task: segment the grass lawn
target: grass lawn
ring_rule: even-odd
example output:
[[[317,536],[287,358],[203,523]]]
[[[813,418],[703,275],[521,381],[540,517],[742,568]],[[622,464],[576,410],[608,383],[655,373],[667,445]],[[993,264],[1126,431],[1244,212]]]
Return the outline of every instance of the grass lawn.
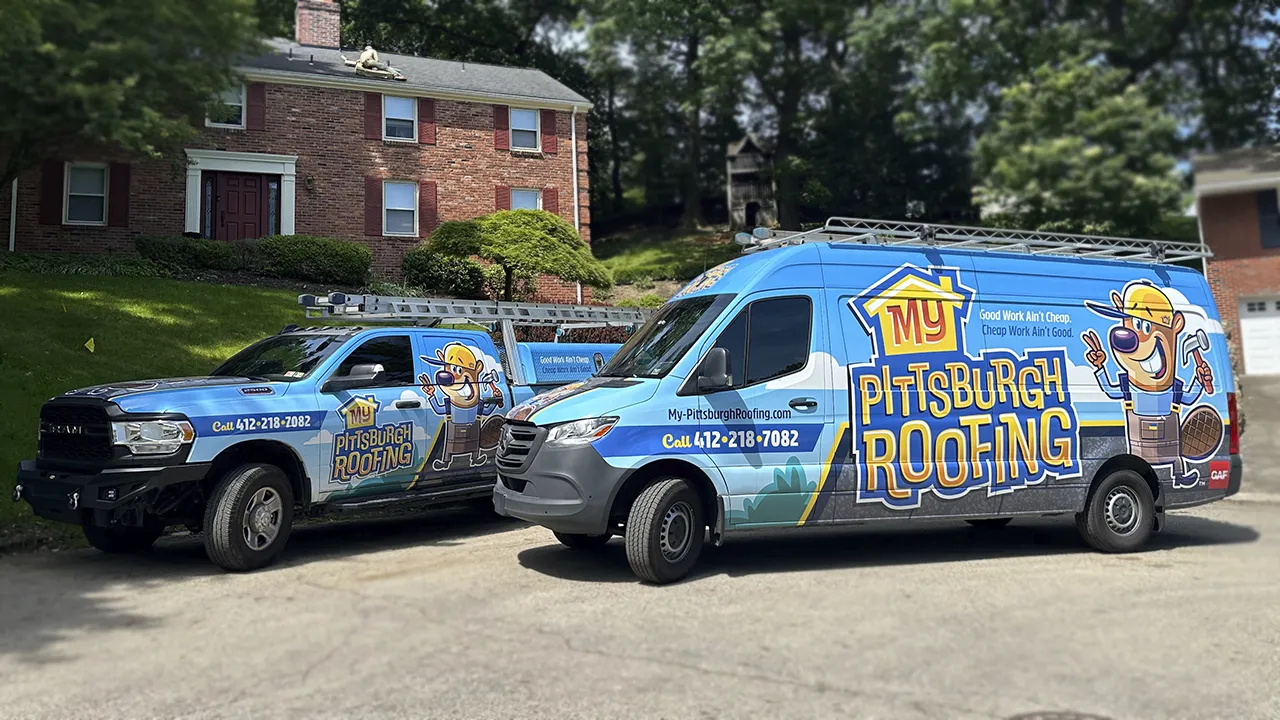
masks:
[[[34,457],[40,405],[47,399],[66,390],[105,382],[204,374],[241,348],[292,323],[303,324],[303,314],[292,291],[144,278],[63,276],[0,271],[0,474],[0,547],[25,530],[30,536],[77,537],[57,524],[35,523],[25,503],[10,503],[17,461]],[[84,346],[91,337],[95,343],[93,353]]]
[[[741,248],[732,242],[732,235],[728,233],[704,232],[682,232],[662,230],[636,230],[592,241],[592,253],[612,271],[619,284],[630,284],[644,280],[666,280],[689,281],[706,269],[720,264],[741,254]]]

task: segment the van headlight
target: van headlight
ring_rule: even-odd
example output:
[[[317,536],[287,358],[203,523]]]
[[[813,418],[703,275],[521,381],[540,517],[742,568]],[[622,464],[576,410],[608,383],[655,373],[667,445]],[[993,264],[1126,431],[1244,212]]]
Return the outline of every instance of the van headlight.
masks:
[[[155,420],[153,421],[138,421],[116,422],[112,424],[115,445],[127,447],[132,455],[164,455],[176,453],[183,445],[192,441],[195,435],[192,425],[185,421]]]
[[[560,446],[582,445],[591,443],[605,436],[619,420],[615,417],[602,417],[585,419],[566,423],[555,426],[551,429],[546,441],[547,445]]]

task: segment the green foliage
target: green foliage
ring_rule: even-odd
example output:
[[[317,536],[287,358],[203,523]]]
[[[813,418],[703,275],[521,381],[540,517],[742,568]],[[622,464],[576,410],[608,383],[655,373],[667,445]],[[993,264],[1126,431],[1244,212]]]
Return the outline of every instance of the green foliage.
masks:
[[[0,26],[0,65],[13,70],[0,75],[0,94],[6,110],[0,114],[0,148],[5,160],[0,170],[0,186],[65,147],[89,144],[116,147],[143,157],[181,157],[181,147],[195,134],[215,96],[234,82],[233,67],[237,59],[256,51],[258,27],[251,0],[32,0],[5,3]]]
[[[672,233],[645,231],[639,231],[598,239],[593,244],[592,251],[612,273],[616,282],[626,284],[646,284],[652,288],[652,280],[691,280],[703,271],[740,255],[741,249],[727,234],[705,233]]]
[[[430,250],[443,255],[461,258],[477,257],[499,267],[502,272],[502,291],[497,295],[505,300],[513,300],[517,294],[519,280],[545,274],[570,282],[580,282],[586,286],[606,288],[614,284],[609,271],[592,256],[589,248],[573,227],[555,214],[538,210],[509,210],[496,212],[474,220],[445,222],[434,230],[426,245]]]
[[[22,253],[0,253],[0,271],[8,270],[53,275],[118,277],[145,277],[154,278],[167,276],[168,272],[163,266],[146,259],[127,256],[99,255],[53,255]]]
[[[1167,213],[1178,211],[1182,192],[1175,170],[1176,121],[1151,103],[1140,88],[1128,83],[1126,72],[1091,63],[1085,56],[1062,64],[1040,66],[1029,79],[1003,90],[1000,113],[975,148],[976,200],[992,213],[1020,227],[1060,229],[1090,227],[1123,235],[1149,234]]]
[[[617,307],[654,308],[658,308],[665,304],[667,300],[655,293],[647,293],[636,298],[627,298],[617,303]]]
[[[47,398],[74,388],[115,381],[204,374],[241,348],[290,324],[302,322],[294,291],[135,277],[70,277],[5,270],[13,255],[0,253],[0,375],[0,466],[12,469],[21,460],[34,457],[39,408]],[[35,522],[25,503],[0,502],[0,527],[28,526]],[[109,258],[115,262],[148,263],[138,258]],[[96,341],[92,354],[83,346],[90,337]],[[0,485],[12,488],[12,473]]]
[[[406,284],[420,289],[430,296],[467,299],[486,299],[484,267],[467,257],[450,256],[434,250],[423,244],[406,254],[402,266]]]
[[[318,283],[330,283],[351,286],[360,286],[367,282],[370,276],[372,261],[372,251],[366,246],[356,242],[298,235],[290,236],[268,236],[259,240],[255,252],[256,262],[261,270],[267,274],[279,277]]]
[[[816,483],[807,481],[803,466],[797,457],[789,457],[785,468],[774,468],[774,480],[754,497],[745,501],[743,511],[735,519],[740,522],[753,525],[768,524],[786,524],[793,525],[799,522],[808,504],[811,494],[816,488]]]
[[[241,270],[251,266],[250,244],[236,243],[199,238],[156,236],[140,236],[135,242],[135,247],[143,257],[163,266],[185,270],[205,269],[227,271]]]

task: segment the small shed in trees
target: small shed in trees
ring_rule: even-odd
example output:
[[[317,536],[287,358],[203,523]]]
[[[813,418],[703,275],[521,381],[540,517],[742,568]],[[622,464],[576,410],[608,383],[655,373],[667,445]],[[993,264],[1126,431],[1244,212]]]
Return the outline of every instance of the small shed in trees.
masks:
[[[729,144],[727,151],[727,202],[731,227],[735,229],[749,229],[760,226],[774,226],[778,222],[771,162],[773,157],[753,135],[749,134],[740,140]]]

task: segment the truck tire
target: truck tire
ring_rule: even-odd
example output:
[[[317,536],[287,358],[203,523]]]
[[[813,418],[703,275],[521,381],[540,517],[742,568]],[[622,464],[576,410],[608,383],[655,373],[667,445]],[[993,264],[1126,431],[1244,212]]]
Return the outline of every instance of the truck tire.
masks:
[[[1151,491],[1145,479],[1133,470],[1118,470],[1105,477],[1091,491],[1083,512],[1076,516],[1077,527],[1086,542],[1096,550],[1108,553],[1121,553],[1137,551],[1146,543],[1154,530],[1155,508]]]
[[[1003,528],[1011,522],[1012,518],[980,518],[978,519],[968,519],[965,522],[976,528],[987,530],[991,530]]]
[[[666,477],[645,488],[636,499],[629,512],[625,531],[626,551],[631,570],[644,581],[660,584],[672,582],[685,577],[696,563],[702,548],[705,536],[705,524],[700,498],[686,480],[678,477]]]
[[[612,533],[597,534],[599,535],[554,532],[553,534],[560,543],[569,548],[580,550],[594,551],[602,549],[612,537]]]
[[[280,468],[269,464],[245,464],[233,468],[220,478],[207,503],[204,519],[204,543],[208,557],[217,565],[229,571],[246,571],[265,567],[274,561],[286,543],[292,527],[294,498],[289,480]]]
[[[164,527],[155,522],[139,527],[107,527],[86,522],[82,527],[86,539],[92,547],[106,553],[136,553],[148,551],[163,532]]]

